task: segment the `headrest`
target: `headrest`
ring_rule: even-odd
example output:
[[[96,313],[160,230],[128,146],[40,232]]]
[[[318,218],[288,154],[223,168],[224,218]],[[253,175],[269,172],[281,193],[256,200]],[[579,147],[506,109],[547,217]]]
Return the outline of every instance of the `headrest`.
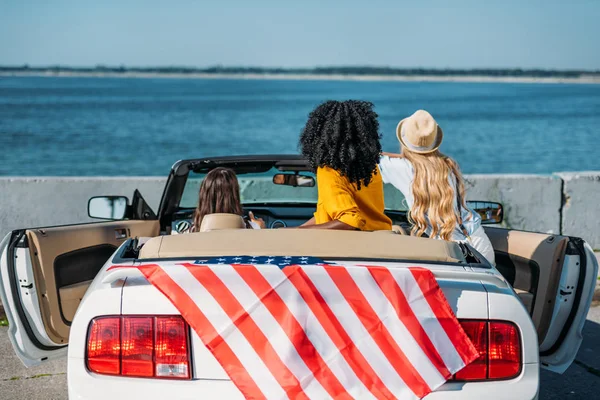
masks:
[[[245,223],[242,217],[236,214],[220,213],[214,213],[212,214],[208,214],[203,217],[199,232],[204,232],[216,230],[235,229],[245,229],[246,227]]]

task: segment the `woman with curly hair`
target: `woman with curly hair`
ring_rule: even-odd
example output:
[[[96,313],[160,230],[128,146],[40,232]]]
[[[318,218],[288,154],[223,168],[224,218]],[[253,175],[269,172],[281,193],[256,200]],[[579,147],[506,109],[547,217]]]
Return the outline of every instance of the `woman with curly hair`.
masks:
[[[443,132],[434,119],[427,111],[419,110],[411,116],[402,120],[397,126],[396,133],[402,149],[402,154],[383,153],[379,165],[384,183],[390,183],[404,194],[409,210],[409,220],[413,224],[411,235],[420,236],[426,235],[431,238],[461,242],[468,242],[493,265],[494,261],[494,252],[490,241],[481,225],[481,216],[467,207],[465,201],[465,187],[463,178],[458,165],[455,160],[445,155],[438,150],[443,138]]]
[[[391,230],[391,221],[384,213],[383,183],[377,165],[381,152],[378,117],[374,111],[372,103],[361,101],[350,100],[346,101],[328,101],[318,106],[311,112],[300,137],[301,152],[316,173],[318,188],[318,204],[313,218],[300,228],[338,229],[349,230]]]

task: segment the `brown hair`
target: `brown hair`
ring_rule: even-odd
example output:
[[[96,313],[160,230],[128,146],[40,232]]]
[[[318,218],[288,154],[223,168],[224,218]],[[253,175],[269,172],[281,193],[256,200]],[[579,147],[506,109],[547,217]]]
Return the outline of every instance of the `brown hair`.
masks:
[[[240,193],[239,184],[235,172],[229,168],[217,167],[209,172],[204,179],[200,187],[198,205],[194,214],[194,220],[193,231],[199,231],[202,220],[205,215],[215,213],[227,213],[236,214],[242,216],[243,212],[240,197]]]
[[[436,150],[428,154],[414,153],[403,147],[402,156],[412,163],[414,170],[414,180],[412,186],[412,191],[414,198],[414,202],[409,214],[409,219],[413,226],[411,234],[415,236],[422,236],[429,225],[432,229],[431,237],[439,237],[444,240],[450,240],[453,232],[461,221],[460,214],[461,207],[466,208],[465,199],[465,189],[464,180],[456,161]],[[458,206],[458,215],[454,207],[454,202],[457,198],[456,192],[450,183],[449,177],[457,183],[456,189],[460,195],[461,202]]]

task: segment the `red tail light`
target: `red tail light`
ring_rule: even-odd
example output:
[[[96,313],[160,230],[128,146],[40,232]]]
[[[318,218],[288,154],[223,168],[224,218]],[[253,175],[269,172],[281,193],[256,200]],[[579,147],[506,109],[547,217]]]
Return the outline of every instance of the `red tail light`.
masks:
[[[480,357],[457,373],[452,380],[461,381],[495,380],[515,378],[520,373],[522,362],[521,344],[518,328],[512,323],[504,321],[492,321],[467,320],[459,322],[479,353]]]
[[[120,371],[120,318],[116,317],[103,317],[92,321],[89,329],[87,350],[88,364],[89,369],[102,374],[118,375]]]
[[[189,378],[188,353],[186,326],[182,318],[178,317],[158,317],[156,321],[157,325],[157,330],[155,346],[155,376],[160,377]]]
[[[521,367],[521,347],[518,329],[512,323],[504,322],[491,322],[489,326],[489,347],[488,351],[489,357],[489,379],[501,379],[513,377],[519,374]]]
[[[488,323],[483,321],[463,321],[461,324],[467,335],[471,340],[476,349],[480,355],[479,358],[474,361],[454,375],[456,380],[482,380],[487,378],[487,353],[488,335],[487,333]]]
[[[93,320],[89,329],[86,359],[88,369],[94,373],[137,377],[149,377],[175,379],[190,379],[189,350],[189,329],[181,316],[144,317],[139,316],[125,316],[121,317],[100,317]]]
[[[153,341],[153,318],[145,317],[123,317],[122,322],[121,351],[121,374],[129,376],[153,377],[153,352],[154,348]]]

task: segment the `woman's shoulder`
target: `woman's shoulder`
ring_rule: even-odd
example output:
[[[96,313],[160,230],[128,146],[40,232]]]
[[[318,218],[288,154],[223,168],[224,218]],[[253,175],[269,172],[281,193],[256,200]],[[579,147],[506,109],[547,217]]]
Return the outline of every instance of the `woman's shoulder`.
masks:
[[[347,179],[338,171],[332,168],[327,166],[323,166],[318,168],[316,172],[317,177],[317,181],[324,182],[347,181]]]

